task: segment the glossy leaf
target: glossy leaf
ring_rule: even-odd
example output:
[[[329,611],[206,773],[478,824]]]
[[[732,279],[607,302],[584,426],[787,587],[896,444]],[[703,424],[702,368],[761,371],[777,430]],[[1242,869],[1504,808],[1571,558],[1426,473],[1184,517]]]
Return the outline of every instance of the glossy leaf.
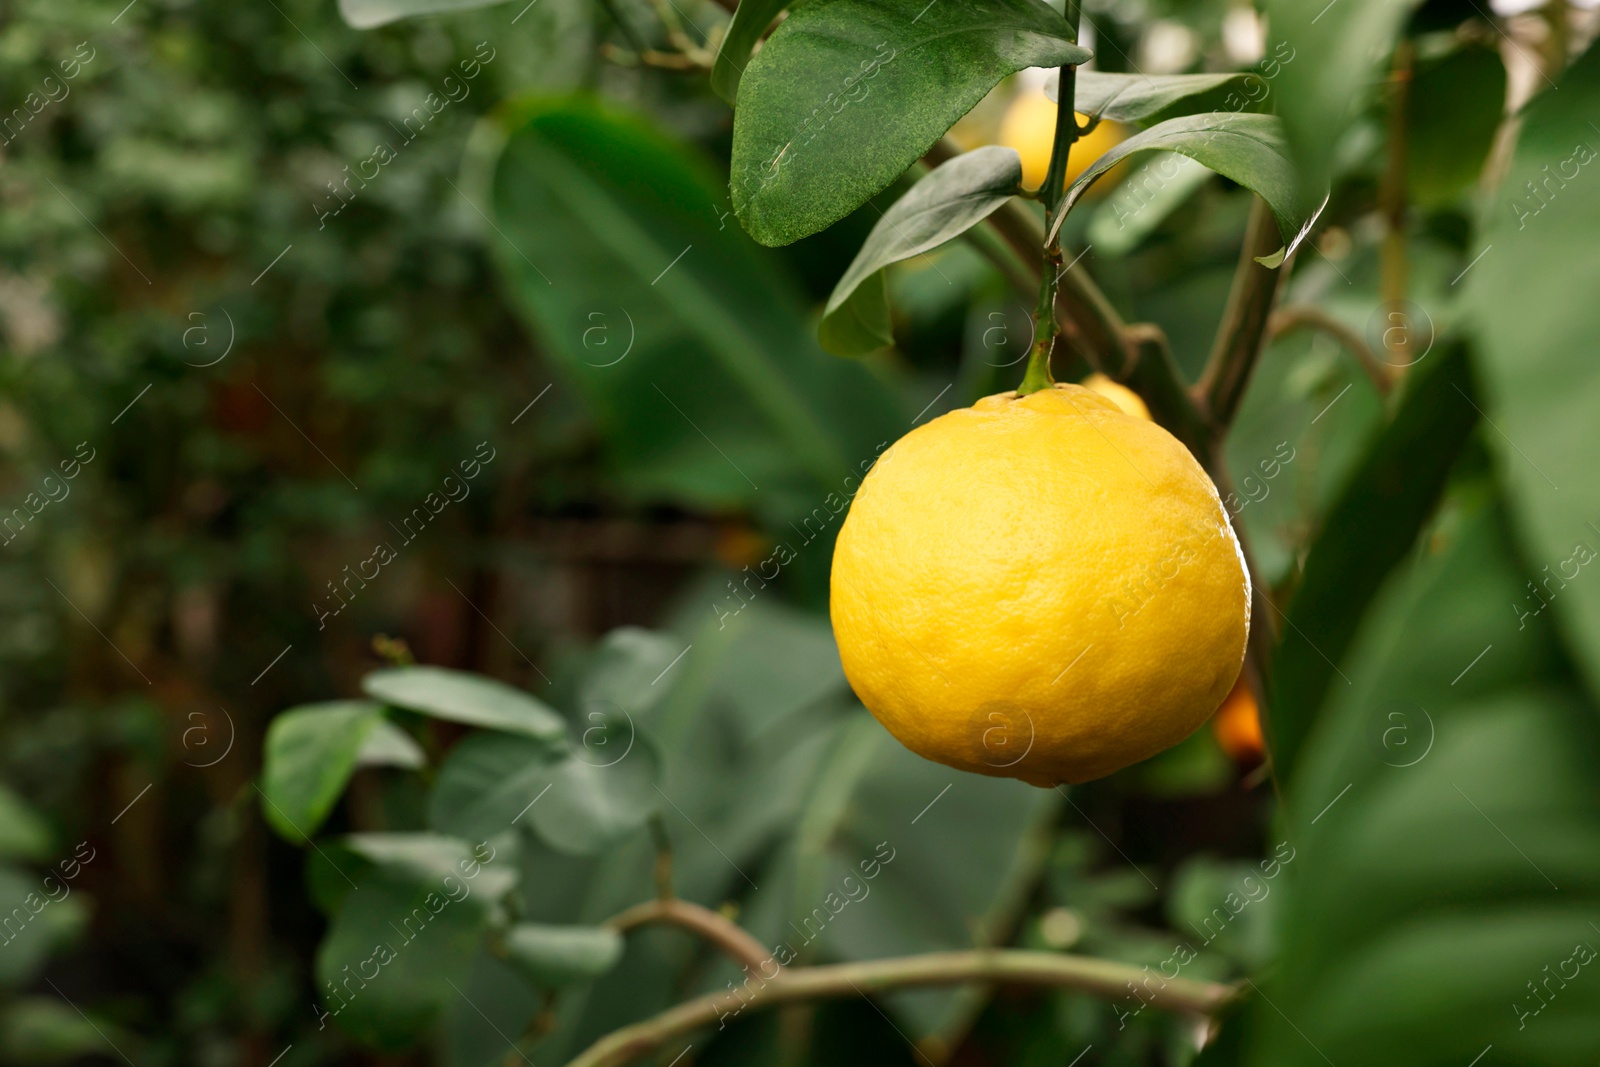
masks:
[[[556,712],[534,697],[511,686],[479,675],[430,666],[414,666],[381,670],[368,675],[362,681],[363,692],[377,700],[436,718],[504,732],[520,734],[549,742],[563,738],[566,724]]]
[[[932,170],[882,214],[849,267],[837,283],[824,310],[823,329],[829,329],[829,320],[839,315],[852,316],[850,299],[861,285],[889,265],[929,252],[981,222],[1020,191],[1022,170],[1020,155],[1009,147],[989,146],[958,156]]]
[[[735,103],[740,81],[761,36],[788,4],[790,0],[740,0],[726,29],[711,72],[711,85],[721,98],[731,105]]]
[[[1477,341],[1472,353],[1484,384],[1484,409],[1500,432],[1486,439],[1495,450],[1529,557],[1528,580],[1539,590],[1575,645],[1592,690],[1600,693],[1600,587],[1587,564],[1600,550],[1600,472],[1590,458],[1600,443],[1600,371],[1592,358],[1595,332],[1592,294],[1600,290],[1600,261],[1593,253],[1591,237],[1599,231],[1600,137],[1592,126],[1600,112],[1600,51],[1592,47],[1562,77],[1559,90],[1547,90],[1528,105],[1509,172],[1483,218],[1481,241],[1470,250],[1477,263],[1463,262],[1465,295]],[[1530,608],[1537,604],[1519,595],[1518,603]]]
[[[338,8],[346,23],[357,29],[369,29],[416,16],[465,10],[505,2],[505,0],[338,0]]]
[[[1252,72],[1156,75],[1080,71],[1075,74],[1074,111],[1086,116],[1124,123],[1149,125],[1171,118],[1214,111],[1235,112],[1253,110],[1267,95],[1266,80]],[[1055,102],[1059,100],[1059,74],[1047,82],[1046,95]]]
[[[514,296],[545,344],[543,348],[586,397],[611,451],[620,486],[635,496],[716,507],[751,506],[778,528],[805,511],[905,422],[884,380],[860,366],[830,358],[816,346],[794,290],[737,225],[707,164],[639,121],[579,100],[533,103],[513,116],[508,138],[495,161],[493,198],[499,234],[489,236]]]
[[[1268,266],[1279,266],[1306,235],[1327,198],[1321,194],[1310,200],[1299,183],[1287,156],[1279,122],[1273,116],[1247,113],[1216,112],[1168,120],[1121,141],[1092,162],[1068,188],[1054,229],[1058,231],[1070,207],[1084,194],[1090,184],[1124,158],[1138,151],[1165,150],[1182,154],[1254,191],[1270,205],[1286,247],[1262,262]]]
[[[276,717],[268,728],[264,745],[264,764],[261,778],[262,810],[265,819],[282,838],[300,846],[306,844],[329,815],[355,769],[363,746],[384,715],[381,705],[368,701],[338,701],[292,708]]]
[[[958,4],[905,0],[812,0],[793,11],[746,67],[735,117],[731,175],[733,206],[747,229],[761,244],[782,245],[817,232],[848,215],[895,180],[1004,77],[1026,67],[1084,63],[1091,54],[1074,43],[1064,18],[1038,0],[973,0]]]
[[[551,988],[597,977],[611,969],[621,957],[623,946],[621,935],[608,927],[586,926],[569,926],[523,923],[513,927],[505,936],[504,947],[508,962],[538,987]]]
[[[1280,75],[1273,83],[1277,114],[1282,118],[1289,151],[1308,188],[1320,188],[1329,183],[1334,151],[1341,137],[1383,81],[1380,71],[1388,61],[1404,19],[1419,0],[1339,0],[1326,4],[1296,0],[1265,0],[1264,9],[1274,42],[1274,55],[1287,46],[1289,57],[1282,60]]]
[[[1359,1063],[1383,1067],[1445,1067],[1472,1063],[1553,1065],[1583,1062],[1600,1046],[1600,983],[1590,981],[1600,908],[1600,744],[1594,727],[1596,714],[1562,664],[1548,615],[1521,623],[1507,606],[1523,592],[1525,564],[1512,553],[1502,518],[1478,492],[1456,501],[1467,514],[1437,531],[1428,551],[1386,588],[1346,664],[1352,684],[1334,689],[1287,789],[1290,892],[1284,897],[1278,965],[1256,982],[1272,1010],[1255,1011],[1247,1065]],[[1589,945],[1588,966],[1571,958],[1579,944]]]

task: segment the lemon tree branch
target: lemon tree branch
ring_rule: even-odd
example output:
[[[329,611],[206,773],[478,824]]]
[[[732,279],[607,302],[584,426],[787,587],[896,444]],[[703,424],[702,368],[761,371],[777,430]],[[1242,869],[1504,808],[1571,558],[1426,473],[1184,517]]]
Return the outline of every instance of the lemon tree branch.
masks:
[[[1165,979],[1130,965],[1086,957],[1035,951],[980,949],[792,969],[771,980],[762,980],[758,973],[737,990],[701,996],[601,1038],[572,1061],[567,1067],[619,1067],[655,1050],[672,1039],[715,1023],[723,1023],[747,1010],[761,1010],[783,1004],[909,988],[977,983],[1022,985],[1066,989],[1110,1000],[1133,999],[1164,1010],[1201,1014],[1214,1012],[1235,994],[1230,986],[1182,978]]]
[[[1268,337],[1273,339],[1299,329],[1311,329],[1326,334],[1354,355],[1363,370],[1380,394],[1387,395],[1392,385],[1392,377],[1361,335],[1321,308],[1306,304],[1297,304],[1284,307],[1272,313],[1269,323]]]
[[[1265,342],[1268,324],[1282,275],[1289,269],[1287,263],[1275,270],[1262,266],[1256,258],[1274,253],[1282,244],[1270,209],[1264,199],[1255,198],[1228,301],[1205,371],[1194,392],[1200,411],[1220,437],[1232,420]]]
[[[638,904],[615,916],[604,924],[622,934],[647,925],[658,924],[674,925],[700,936],[721,950],[736,963],[757,975],[779,969],[769,950],[740,926],[716,912],[694,903],[677,898],[664,898]]]

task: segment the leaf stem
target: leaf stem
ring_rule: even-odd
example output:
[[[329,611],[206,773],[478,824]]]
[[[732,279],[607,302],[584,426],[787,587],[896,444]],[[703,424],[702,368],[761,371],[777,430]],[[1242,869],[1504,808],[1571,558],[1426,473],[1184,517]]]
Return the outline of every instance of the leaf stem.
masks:
[[[1045,241],[1038,302],[1035,314],[1035,341],[1030,353],[1024,378],[1017,391],[1020,397],[1054,385],[1050,362],[1058,332],[1055,309],[1057,293],[1062,273],[1062,254],[1058,235]],[[1066,175],[1072,146],[1080,134],[1073,105],[1075,97],[1075,65],[1067,64],[1060,67],[1057,111],[1053,148],[1045,179],[1037,195],[1046,206],[1046,232],[1054,234],[1056,218],[1064,199]],[[1080,19],[1079,0],[1066,0],[1065,16],[1071,28],[1073,41],[1077,41]]]
[[[1188,979],[1157,980],[1158,986],[1151,988],[1149,970],[1106,960],[1040,951],[978,949],[791,969],[774,980],[747,980],[740,989],[701,996],[601,1038],[569,1063],[567,1067],[619,1067],[654,1050],[673,1038],[735,1017],[747,1009],[763,1009],[781,1004],[835,997],[856,996],[895,989],[977,983],[1027,985],[1067,989],[1110,1000],[1132,998],[1161,1009],[1200,1014],[1213,1013],[1235,994],[1230,986]]]

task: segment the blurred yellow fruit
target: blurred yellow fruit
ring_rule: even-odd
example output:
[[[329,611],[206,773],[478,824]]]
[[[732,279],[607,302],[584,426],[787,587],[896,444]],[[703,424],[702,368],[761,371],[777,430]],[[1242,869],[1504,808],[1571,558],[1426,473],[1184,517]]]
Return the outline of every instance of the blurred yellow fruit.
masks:
[[[1020,94],[1012,103],[1001,125],[999,143],[1017,150],[1022,159],[1023,185],[1031,189],[1039,188],[1045,180],[1054,141],[1057,107],[1040,89]],[[1070,152],[1065,181],[1069,185],[1092,162],[1127,136],[1121,124],[1102,120],[1087,134],[1074,143]],[[1080,113],[1076,116],[1081,126],[1088,118]]]
[[[1114,381],[1102,373],[1095,372],[1083,380],[1082,385],[1111,401],[1126,414],[1147,420],[1151,420],[1149,409],[1140,396],[1130,388]]]
[[[1242,675],[1213,718],[1212,728],[1219,745],[1227,755],[1237,761],[1246,762],[1260,759],[1264,752],[1264,743],[1256,697]]]
[[[832,571],[831,618],[845,672],[859,698],[894,736],[925,758],[977,773],[1014,777],[1042,786],[1095,779],[1171,746],[1205,724],[1241,671],[1249,620],[1249,580],[1232,530],[1212,482],[1183,445],[1155,423],[1128,415],[1110,401],[1083,386],[1062,384],[1019,398],[1014,392],[991,396],[914,429],[881,457],[861,484],[837,542]]]

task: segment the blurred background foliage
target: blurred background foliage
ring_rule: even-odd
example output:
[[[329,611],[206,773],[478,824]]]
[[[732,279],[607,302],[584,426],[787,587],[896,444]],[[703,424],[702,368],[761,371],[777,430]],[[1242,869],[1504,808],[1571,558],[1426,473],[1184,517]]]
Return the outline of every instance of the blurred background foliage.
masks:
[[[731,115],[703,75],[639,65],[676,19],[699,42],[728,20],[716,5],[554,0],[496,5],[300,0],[247,5],[11,0],[0,26],[0,505],[26,510],[0,545],[0,898],[11,910],[0,955],[0,1061],[244,1065],[558,1063],[607,1030],[734,977],[733,969],[671,931],[631,935],[620,963],[551,997],[483,932],[519,921],[592,925],[652,894],[656,834],[670,838],[678,893],[732,913],[772,944],[885,842],[895,858],[802,956],[833,961],[987,943],[1079,951],[1157,968],[1180,941],[1201,946],[1186,976],[1263,981],[1212,1062],[1348,1062],[1465,1063],[1571,1063],[1595,1053],[1594,994],[1575,987],[1525,1036],[1496,1037],[1579,918],[1596,918],[1593,592],[1562,598],[1532,625],[1509,610],[1594,515],[1546,493],[1505,436],[1570,465],[1557,482],[1581,487],[1587,392],[1573,362],[1596,324],[1585,300],[1513,300],[1584,252],[1595,221],[1593,188],[1537,204],[1556,218],[1460,283],[1524,182],[1565,157],[1600,104],[1592,55],[1573,68],[1571,103],[1535,114],[1513,161],[1503,120],[1589,43],[1593,11],[1554,2],[1532,13],[1461,3],[1355,4],[1404,26],[1404,78],[1354,72],[1355,121],[1325,145],[1333,197],[1279,297],[1335,324],[1281,321],[1225,446],[1237,521],[1278,604],[1380,556],[1399,565],[1328,679],[1284,683],[1305,746],[1281,808],[1252,750],[1205,731],[1153,761],[1067,794],[945,772],[894,745],[848,694],[825,618],[827,562],[850,479],[911,425],[1017,382],[1032,301],[960,242],[889,271],[894,350],[863,362],[826,356],[813,338],[821,302],[899,186],[827,231],[775,252],[743,235],[727,197]],[[1064,1063],[1183,1064],[1195,1058],[1191,1022],[1052,992],[910,993],[743,1019],[690,1053],[701,1064]],[[541,745],[374,694],[392,710],[349,712],[340,780],[317,779],[324,846],[260,814],[268,722],[281,709],[359,695],[371,671],[408,658],[509,681],[560,715],[580,752],[596,707],[635,713],[649,771],[600,830],[579,810],[509,830]],[[1125,316],[1162,325],[1186,375],[1199,375],[1226,299],[1251,196],[1204,171],[1128,206],[1141,161],[1068,219],[1067,240]],[[1099,70],[1156,73],[1252,68],[1278,41],[1246,3],[1103,0],[1086,10]],[[418,868],[456,857],[439,835],[492,843],[494,889],[330,1023],[325,985],[369,949],[371,920],[412,901]],[[1343,328],[1396,367],[1424,363],[1386,340],[1394,310],[1435,349],[1436,389],[1461,384],[1504,420],[1450,452],[1434,403],[1399,404],[1333,336]],[[954,133],[968,146],[995,141],[1010,102],[1043,86],[1030,71],[1005,81]],[[1210,936],[1206,923],[1275,855],[1289,874]],[[1329,61],[1300,36],[1280,87],[1292,104]],[[1352,473],[1430,506],[1408,526],[1352,485]],[[419,532],[405,521],[476,459],[477,473]],[[1435,473],[1382,462],[1393,444],[1442,455]],[[345,584],[378,542],[396,546],[377,580]],[[1450,680],[1486,645],[1498,650],[1463,687]],[[1511,169],[1487,230],[1488,180]],[[1537,310],[1539,351],[1516,350]]]

